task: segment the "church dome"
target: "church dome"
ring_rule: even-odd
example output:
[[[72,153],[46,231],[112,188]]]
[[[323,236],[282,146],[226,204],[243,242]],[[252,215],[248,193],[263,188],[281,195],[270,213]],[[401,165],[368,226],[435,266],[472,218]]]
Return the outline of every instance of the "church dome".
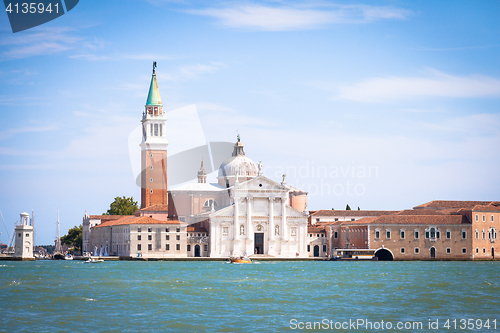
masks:
[[[220,185],[226,187],[233,186],[236,181],[241,182],[246,181],[257,176],[258,174],[258,168],[256,164],[250,158],[246,157],[243,148],[243,146],[238,135],[238,140],[236,143],[231,157],[227,159],[220,165],[218,173],[218,181]]]

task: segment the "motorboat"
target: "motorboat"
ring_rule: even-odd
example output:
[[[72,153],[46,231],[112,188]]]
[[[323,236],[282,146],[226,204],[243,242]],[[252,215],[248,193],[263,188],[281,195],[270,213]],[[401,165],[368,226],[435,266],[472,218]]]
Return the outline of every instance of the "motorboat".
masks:
[[[232,264],[233,263],[248,264],[252,263],[251,259],[245,256],[241,256],[239,257],[233,257],[229,258]]]
[[[105,261],[102,259],[89,258],[88,260],[84,261],[84,263],[100,263]]]
[[[73,260],[73,255],[71,254],[67,254],[64,256],[64,260]]]

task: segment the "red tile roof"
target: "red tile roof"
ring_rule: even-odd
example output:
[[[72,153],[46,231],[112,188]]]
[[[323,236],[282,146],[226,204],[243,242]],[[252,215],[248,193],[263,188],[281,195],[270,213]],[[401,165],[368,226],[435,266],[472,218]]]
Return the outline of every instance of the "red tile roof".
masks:
[[[432,224],[436,225],[445,224],[470,224],[470,223],[467,217],[462,215],[390,215],[379,217],[370,222],[373,224],[420,224],[427,225]],[[357,221],[360,222],[361,220]]]
[[[475,207],[477,205],[489,205],[490,203],[494,203],[496,202],[488,201],[457,201],[437,200],[433,200],[433,201],[414,207],[415,209],[428,208],[434,208],[438,209],[449,208],[462,208],[471,209]]]
[[[124,215],[90,215],[89,218],[92,219],[100,219],[102,221],[115,220],[120,218]]]
[[[401,211],[396,215],[442,215],[444,214],[443,210],[439,210],[423,209],[416,209],[414,210],[405,210]],[[453,209],[453,211],[458,211],[455,209]]]
[[[187,232],[202,232],[206,233],[208,232],[206,228],[198,226],[188,226],[187,228]]]
[[[483,211],[487,212],[496,211],[500,211],[500,206],[498,206],[490,204],[491,205],[478,205],[476,206],[471,210],[476,211]]]
[[[140,211],[168,211],[168,205],[162,204],[155,204],[157,205],[153,205],[140,209]]]
[[[306,232],[311,233],[324,233],[326,232],[324,227],[320,226],[316,227],[318,226],[308,226],[308,231]]]
[[[179,224],[185,223],[177,220],[173,220],[163,221],[152,218],[148,216],[137,217],[135,216],[123,216],[123,218],[113,221],[109,221],[100,224],[94,227],[103,227],[120,225],[143,224],[160,224],[164,225]]]
[[[322,216],[374,216],[391,215],[397,213],[401,211],[390,211],[370,210],[318,210],[320,211],[316,211],[310,216],[317,216],[315,217]]]

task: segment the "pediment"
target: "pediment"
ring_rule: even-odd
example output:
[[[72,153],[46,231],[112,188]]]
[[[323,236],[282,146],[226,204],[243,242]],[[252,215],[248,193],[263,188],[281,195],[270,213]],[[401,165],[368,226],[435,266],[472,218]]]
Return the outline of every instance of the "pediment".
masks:
[[[234,186],[233,189],[234,192],[246,191],[253,192],[287,192],[288,190],[286,187],[264,176],[258,176],[243,183]]]

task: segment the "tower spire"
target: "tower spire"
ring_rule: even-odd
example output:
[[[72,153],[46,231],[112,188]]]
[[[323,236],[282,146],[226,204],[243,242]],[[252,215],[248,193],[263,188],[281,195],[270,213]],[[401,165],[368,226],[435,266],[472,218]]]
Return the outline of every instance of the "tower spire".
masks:
[[[153,61],[153,72],[148,95],[146,103],[146,107],[149,106],[163,106],[162,103],[160,94],[158,86],[155,71],[156,66],[157,68],[157,63]]]

